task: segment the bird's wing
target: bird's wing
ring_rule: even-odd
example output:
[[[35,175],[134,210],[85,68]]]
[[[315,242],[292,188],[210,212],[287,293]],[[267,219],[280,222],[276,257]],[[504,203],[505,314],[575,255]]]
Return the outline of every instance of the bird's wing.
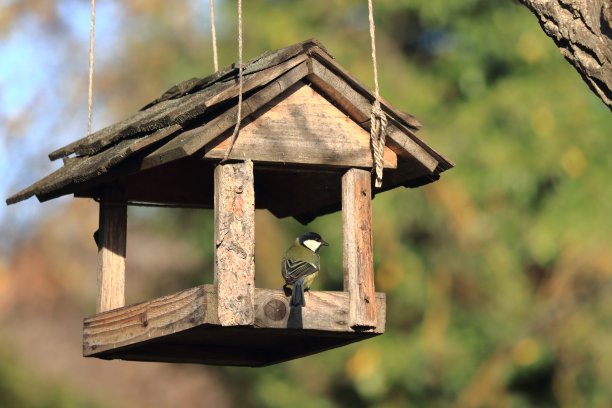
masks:
[[[305,276],[307,276],[318,271],[319,267],[317,265],[302,260],[298,260],[284,259],[283,264],[283,275],[287,283],[290,284]]]

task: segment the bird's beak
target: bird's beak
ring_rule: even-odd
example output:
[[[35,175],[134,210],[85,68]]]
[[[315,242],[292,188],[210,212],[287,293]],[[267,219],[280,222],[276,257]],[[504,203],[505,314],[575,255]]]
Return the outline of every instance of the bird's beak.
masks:
[[[329,243],[323,240],[321,240],[321,245],[324,246],[329,246]]]

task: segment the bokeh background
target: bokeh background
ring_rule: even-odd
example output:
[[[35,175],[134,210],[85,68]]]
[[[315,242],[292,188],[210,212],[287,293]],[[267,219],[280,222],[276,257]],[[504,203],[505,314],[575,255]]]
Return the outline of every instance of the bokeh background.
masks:
[[[42,205],[33,200],[10,207],[0,204],[0,407],[379,407],[611,407],[612,399],[612,169],[610,113],[563,58],[528,10],[511,0],[396,0],[375,3],[381,94],[394,105],[417,116],[425,125],[419,136],[458,164],[436,183],[417,190],[402,189],[378,195],[373,205],[376,285],[388,295],[387,333],[375,339],[276,366],[257,369],[92,360],[81,358],[81,318],[95,312],[96,249],[91,235],[97,227],[97,204],[65,197]],[[3,199],[60,166],[47,160],[48,152],[86,134],[89,1],[0,0],[0,192]],[[178,81],[213,72],[207,0],[127,0],[97,2],[94,130],[128,116]],[[127,302],[140,301],[212,280],[212,216],[209,212],[133,208],[129,213]],[[373,86],[366,1],[249,0],[244,3],[244,59],[312,37],[322,41],[341,64],[369,87]],[[257,284],[264,287],[280,287],[279,260],[287,244],[304,228],[291,220],[277,220],[263,211],[257,214]],[[309,226],[333,244],[322,257],[325,268],[315,288],[333,290],[341,287],[341,220],[338,214],[320,218]],[[237,60],[236,2],[217,0],[216,13],[221,67]]]

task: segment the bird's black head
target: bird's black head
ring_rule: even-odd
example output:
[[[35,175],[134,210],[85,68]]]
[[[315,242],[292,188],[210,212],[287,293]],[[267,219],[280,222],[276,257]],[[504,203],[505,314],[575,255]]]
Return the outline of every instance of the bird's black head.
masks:
[[[306,232],[299,236],[298,240],[301,245],[311,250],[316,253],[320,250],[321,246],[328,246],[329,244],[325,241],[324,241],[320,235],[314,232]]]

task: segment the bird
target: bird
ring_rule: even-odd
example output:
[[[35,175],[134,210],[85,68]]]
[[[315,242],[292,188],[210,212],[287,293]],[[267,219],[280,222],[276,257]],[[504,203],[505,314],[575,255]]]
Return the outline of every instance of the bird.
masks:
[[[320,268],[320,257],[318,253],[322,246],[326,246],[330,245],[317,233],[313,232],[306,232],[297,237],[292,244],[287,250],[281,263],[282,275],[285,281],[283,288],[286,292],[289,287],[291,287],[291,292],[290,307],[305,306],[305,300],[304,291],[309,290],[312,283],[316,277]]]

